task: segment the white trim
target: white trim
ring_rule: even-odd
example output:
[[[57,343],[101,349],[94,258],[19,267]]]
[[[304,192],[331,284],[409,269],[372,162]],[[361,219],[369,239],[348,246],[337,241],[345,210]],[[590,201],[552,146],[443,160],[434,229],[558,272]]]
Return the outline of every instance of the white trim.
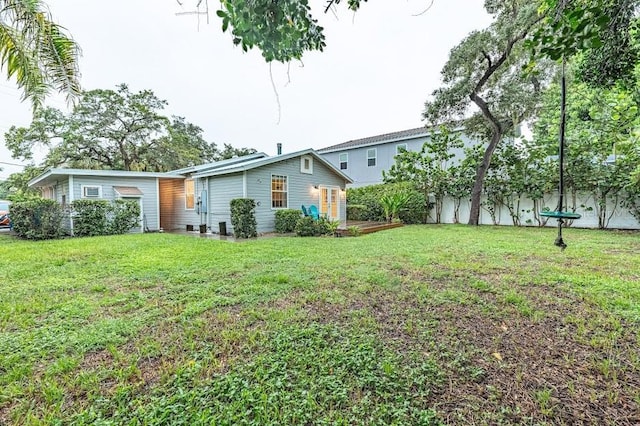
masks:
[[[157,230],[160,230],[160,191],[159,178],[156,178],[156,204],[157,212],[156,216],[157,222]]]
[[[338,156],[338,169],[340,170],[348,170],[349,158],[349,153],[347,152],[343,152],[345,153],[339,153]],[[346,160],[344,162],[346,166],[344,169],[342,169],[341,164],[342,166],[343,161],[341,161],[341,156],[346,156]]]
[[[185,197],[185,202],[184,206],[186,211],[191,211],[195,210],[196,202],[196,183],[194,178],[185,178],[184,182],[183,183],[183,189]],[[187,181],[189,181],[193,182],[193,207],[189,208],[188,206],[187,208]]]
[[[69,186],[68,193],[69,191],[68,198],[69,198],[68,203],[71,204],[74,200],[74,182],[73,175],[69,175],[68,182]],[[69,215],[70,231],[71,235],[75,234],[74,233],[74,230],[73,215],[71,214]]]
[[[270,200],[270,204],[271,210],[277,210],[288,209],[290,204],[289,201],[289,192],[290,194],[288,176],[289,175],[275,174],[272,173],[269,183]],[[282,207],[273,207],[273,177],[276,176],[285,178],[286,191],[278,191],[281,192],[286,192],[286,206]]]
[[[209,181],[209,177],[206,177],[205,182],[207,194],[207,211],[205,219],[205,224],[207,227],[207,229],[211,230],[211,226],[210,221],[212,214],[210,214],[211,212],[211,195]]]
[[[301,156],[300,157],[300,172],[304,174],[313,174],[313,157],[309,155],[303,155]],[[309,164],[309,168],[305,168],[304,165],[306,160],[308,160]]]
[[[81,185],[81,198],[86,199],[102,199],[102,193],[103,195],[102,186],[100,185]],[[97,188],[98,190],[98,195],[96,196],[90,196],[86,195],[86,189],[90,189],[88,188]]]
[[[341,220],[341,208],[340,210],[341,202],[341,189],[339,186],[331,185],[319,185],[318,190],[319,188],[318,203],[319,211],[322,215],[322,190],[327,189],[328,202],[327,203],[328,210],[325,214],[332,220]],[[329,217],[330,212],[331,198],[331,194],[332,190],[337,190],[337,196],[336,198],[337,202],[337,217],[333,218]]]
[[[243,189],[243,198],[247,198],[248,196],[248,189],[247,184],[248,186],[247,179],[247,170],[243,171],[243,183],[242,181]],[[207,178],[208,180],[208,177]]]

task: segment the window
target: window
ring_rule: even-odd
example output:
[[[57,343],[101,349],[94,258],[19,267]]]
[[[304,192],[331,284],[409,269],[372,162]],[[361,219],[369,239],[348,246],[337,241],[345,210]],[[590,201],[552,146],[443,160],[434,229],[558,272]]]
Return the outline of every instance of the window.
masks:
[[[185,197],[185,210],[193,210],[195,207],[195,183],[193,179],[187,179],[184,181]]]
[[[301,157],[301,173],[310,174],[314,173],[313,172],[313,158],[310,156],[306,156],[306,155]]]
[[[85,198],[101,198],[102,194],[101,193],[101,186],[94,186],[82,185],[82,197]]]
[[[408,146],[407,143],[404,143],[396,145],[396,155],[397,155],[408,150]]]
[[[376,166],[376,162],[377,152],[376,148],[372,148],[374,149],[368,149],[367,152],[367,163],[368,167],[374,167]]]
[[[271,180],[271,196],[272,208],[277,209],[284,208],[288,208],[288,195],[287,180],[287,176],[276,175],[272,175]]]
[[[339,166],[340,170],[346,170],[348,167],[348,153],[344,153],[339,155]]]

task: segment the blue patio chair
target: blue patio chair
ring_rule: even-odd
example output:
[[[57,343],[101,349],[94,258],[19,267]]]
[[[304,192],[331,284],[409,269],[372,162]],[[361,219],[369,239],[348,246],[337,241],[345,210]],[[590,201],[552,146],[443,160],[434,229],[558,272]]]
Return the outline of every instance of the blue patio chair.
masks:
[[[319,213],[318,209],[315,205],[311,205],[310,207],[309,205],[309,214],[313,219],[317,221],[319,218]]]
[[[305,206],[303,205],[301,205],[301,209],[303,213],[304,217],[309,216],[309,214]]]

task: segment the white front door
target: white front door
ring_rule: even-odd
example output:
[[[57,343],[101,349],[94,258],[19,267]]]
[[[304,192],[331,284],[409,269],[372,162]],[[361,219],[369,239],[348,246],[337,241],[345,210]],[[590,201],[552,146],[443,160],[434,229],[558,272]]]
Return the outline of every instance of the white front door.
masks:
[[[339,192],[339,188],[335,187],[326,187],[320,186],[320,199],[319,203],[320,207],[320,214],[332,220],[339,220],[340,216],[339,199],[340,201]]]

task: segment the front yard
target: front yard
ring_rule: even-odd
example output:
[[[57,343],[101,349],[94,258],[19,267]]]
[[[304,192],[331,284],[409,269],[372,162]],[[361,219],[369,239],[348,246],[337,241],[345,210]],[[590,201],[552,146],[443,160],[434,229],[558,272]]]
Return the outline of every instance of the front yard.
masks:
[[[0,234],[0,424],[476,424],[640,424],[640,233],[566,230],[567,251],[561,253],[553,245],[554,229],[451,226],[408,226],[355,238],[278,238],[232,243],[168,234],[129,235],[26,243]]]

